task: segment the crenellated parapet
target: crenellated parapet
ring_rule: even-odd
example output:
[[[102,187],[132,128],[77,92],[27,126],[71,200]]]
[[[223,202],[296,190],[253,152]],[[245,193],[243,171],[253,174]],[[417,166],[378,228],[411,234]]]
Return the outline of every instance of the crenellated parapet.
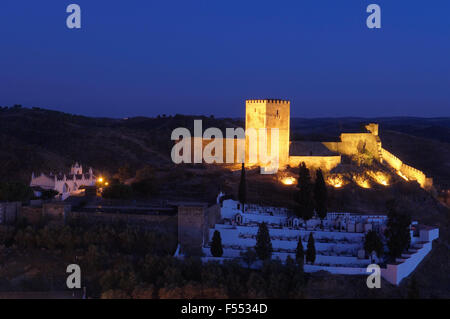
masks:
[[[251,100],[246,100],[247,105],[248,104],[259,103],[264,103],[279,104],[283,104],[287,105],[291,103],[290,102],[289,100],[279,99],[249,99]]]

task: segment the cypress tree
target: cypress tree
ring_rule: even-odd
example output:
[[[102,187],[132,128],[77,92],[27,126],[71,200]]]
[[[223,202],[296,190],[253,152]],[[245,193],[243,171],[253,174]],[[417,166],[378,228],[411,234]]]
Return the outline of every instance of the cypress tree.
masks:
[[[263,260],[270,259],[273,251],[270,237],[268,228],[265,222],[259,224],[258,230],[256,238],[256,243],[255,250],[257,255],[260,260]]]
[[[238,199],[239,201],[242,205],[242,210],[244,213],[244,206],[246,202],[247,197],[246,180],[244,163],[242,163],[241,174],[239,187],[238,192]]]
[[[210,250],[212,255],[215,257],[221,257],[223,254],[223,250],[220,232],[216,230],[215,229],[213,236]]]
[[[299,167],[299,175],[297,187],[299,188],[298,195],[297,199],[298,207],[296,211],[297,216],[303,218],[304,220],[308,220],[313,217],[314,211],[314,204],[312,192],[313,188],[312,184],[309,170],[306,166],[304,162],[302,162]]]
[[[306,261],[312,264],[314,263],[316,256],[315,243],[312,232],[309,235],[306,254]]]
[[[383,246],[381,239],[378,235],[374,230],[371,230],[365,235],[364,248],[367,254],[371,254],[374,250],[378,257],[380,257],[382,252]]]
[[[400,257],[403,251],[409,248],[410,242],[410,232],[409,228],[411,223],[411,217],[406,213],[402,213],[398,212],[393,201],[388,204],[388,215],[387,228],[385,232],[385,235],[387,239],[387,245],[389,250],[389,254],[391,258]]]
[[[314,186],[314,192],[315,208],[318,215],[321,220],[322,220],[326,217],[327,211],[327,190],[323,175],[321,169],[318,169],[316,173],[316,178]]]
[[[298,264],[303,264],[304,262],[304,250],[302,242],[302,238],[300,234],[299,236],[298,245],[297,244],[296,253],[296,260]]]

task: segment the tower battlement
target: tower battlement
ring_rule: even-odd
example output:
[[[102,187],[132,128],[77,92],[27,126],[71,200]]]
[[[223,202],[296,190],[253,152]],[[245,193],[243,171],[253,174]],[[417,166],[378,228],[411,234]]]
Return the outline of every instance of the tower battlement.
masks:
[[[255,99],[249,99],[251,100],[246,100],[247,105],[248,104],[257,103],[263,103],[280,104],[290,104],[290,102],[289,100],[279,99],[263,99],[259,100]]]

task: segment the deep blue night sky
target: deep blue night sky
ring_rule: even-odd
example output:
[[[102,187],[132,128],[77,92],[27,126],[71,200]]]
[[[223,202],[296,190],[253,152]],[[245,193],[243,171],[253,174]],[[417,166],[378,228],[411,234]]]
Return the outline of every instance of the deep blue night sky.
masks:
[[[87,115],[116,117],[165,114],[199,114],[236,117],[244,115],[244,100],[248,98],[285,98],[291,100],[291,114],[297,117],[355,116],[450,116],[450,0],[444,0],[313,0],[301,1],[199,0],[166,1],[136,0],[130,1],[70,0],[0,0],[0,105],[21,104],[28,107],[36,106]],[[76,3],[82,7],[82,30],[69,30],[66,26],[66,5]],[[366,6],[371,3],[380,4],[382,11],[382,30],[371,30],[366,27]]]

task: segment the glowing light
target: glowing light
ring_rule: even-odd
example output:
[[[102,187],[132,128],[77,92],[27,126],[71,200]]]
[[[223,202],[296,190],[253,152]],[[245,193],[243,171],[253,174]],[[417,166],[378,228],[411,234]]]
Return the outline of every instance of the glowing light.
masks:
[[[379,171],[376,172],[372,171],[368,171],[367,174],[373,178],[376,182],[382,185],[387,186],[389,185],[389,176],[383,172]]]
[[[101,177],[99,177],[97,181],[101,183],[103,182],[103,178]]]
[[[408,181],[409,181],[408,177],[401,172],[402,171],[397,170],[397,172],[396,173],[405,180]]]
[[[104,185],[107,186],[110,184],[107,182],[106,181]]]
[[[285,185],[293,185],[295,183],[296,179],[292,177],[287,177],[282,179],[282,183]]]
[[[346,184],[343,177],[340,175],[332,175],[334,176],[329,176],[327,179],[327,184],[336,188],[340,188],[344,186]]]
[[[365,189],[371,188],[371,186],[368,180],[363,176],[359,175],[355,175],[354,177],[353,175],[353,179],[357,185],[363,188],[367,188]]]

